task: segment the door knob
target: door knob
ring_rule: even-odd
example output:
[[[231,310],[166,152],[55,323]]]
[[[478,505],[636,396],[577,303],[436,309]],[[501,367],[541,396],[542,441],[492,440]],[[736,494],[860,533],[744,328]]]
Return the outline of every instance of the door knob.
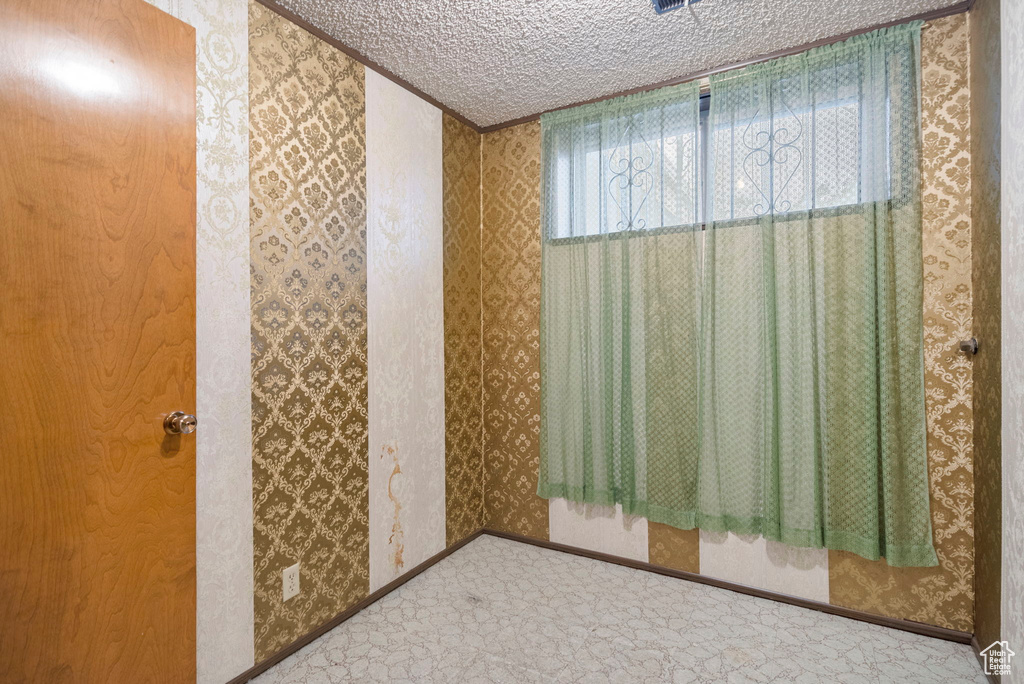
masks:
[[[166,416],[163,424],[166,433],[171,435],[190,434],[196,430],[197,426],[197,418],[193,415],[187,414],[181,411],[175,411]]]

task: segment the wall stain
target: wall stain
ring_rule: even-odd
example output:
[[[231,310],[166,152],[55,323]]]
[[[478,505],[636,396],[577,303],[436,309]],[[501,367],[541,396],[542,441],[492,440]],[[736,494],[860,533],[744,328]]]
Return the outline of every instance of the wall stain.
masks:
[[[392,530],[388,542],[393,548],[391,556],[392,564],[396,570],[404,567],[403,555],[404,551],[404,532],[401,524],[400,515],[402,508],[401,503],[393,490],[392,484],[395,477],[402,474],[399,463],[397,446],[388,443],[383,447],[381,456],[382,460],[386,455],[392,456],[393,468],[388,480],[388,497],[393,502],[394,508]]]

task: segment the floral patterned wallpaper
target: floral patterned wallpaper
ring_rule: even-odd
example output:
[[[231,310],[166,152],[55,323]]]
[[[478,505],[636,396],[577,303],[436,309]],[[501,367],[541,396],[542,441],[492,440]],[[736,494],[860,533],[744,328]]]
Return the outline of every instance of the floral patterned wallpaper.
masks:
[[[548,539],[548,502],[537,495],[539,452],[540,365],[539,360],[540,286],[540,123],[533,122],[484,134],[482,160],[482,267],[484,470],[485,523],[489,528]]]
[[[687,572],[700,573],[699,555],[700,547],[700,531],[696,529],[690,530],[682,530],[660,523],[648,523],[648,542],[649,562],[653,564]]]
[[[935,568],[890,568],[884,561],[872,562],[850,553],[829,552],[830,602],[852,608],[972,632],[974,602],[974,518],[972,360],[959,351],[959,341],[972,337],[971,153],[968,24],[966,13],[931,21],[922,31],[923,239],[925,291],[924,300],[926,404],[933,533],[940,565]]]
[[[257,663],[368,595],[369,549],[367,435],[366,202],[363,66],[259,4],[250,1],[249,18],[253,486],[255,605],[255,648]],[[300,561],[300,594],[286,603],[282,599],[282,569]]]
[[[411,474],[402,445],[381,435],[378,454],[370,449],[367,324],[367,196],[367,79],[362,66],[257,4],[249,2],[253,486],[256,661],[265,658],[364,597],[370,589],[372,539],[380,541],[378,585],[416,564],[407,550],[410,503],[418,499],[400,481]],[[437,200],[437,283],[426,292],[444,343],[426,352],[443,370],[443,385],[433,376],[443,428],[443,468],[431,499],[442,507],[413,517],[428,520],[430,542],[415,553],[417,559],[484,526],[543,539],[550,537],[549,502],[536,496],[539,424],[540,126],[532,122],[481,136],[440,113],[419,142],[437,141],[435,174],[441,190],[420,188],[411,178],[392,178],[376,209],[381,239],[418,221],[387,201],[387,193]],[[898,569],[831,552],[827,568],[832,603],[968,630],[972,625],[974,577],[971,362],[957,352],[957,342],[971,332],[971,183],[966,15],[934,21],[923,31],[925,183],[926,350],[929,445],[933,518],[941,565],[935,569]],[[698,532],[650,524],[646,549],[651,563],[696,572],[700,569]],[[286,603],[280,600],[280,569],[296,561],[302,561],[302,596]],[[393,105],[373,115],[383,131],[402,118]],[[378,253],[400,262],[405,251],[384,240]],[[402,124],[394,135],[418,128]]]
[[[442,122],[440,110],[379,74],[366,71],[367,302],[368,308],[369,409],[370,591],[377,590],[445,548],[445,475],[442,168]]]
[[[971,240],[970,93],[968,82],[968,22],[965,13],[933,21],[922,32],[923,159],[926,391],[933,524],[940,563],[938,568],[896,569],[846,553],[828,552],[828,599],[835,604],[971,632],[974,608],[974,493],[973,464],[972,361],[958,351],[959,341],[972,336]],[[549,535],[546,502],[536,496],[537,461],[539,298],[539,126],[533,122],[483,135],[483,269],[485,473],[485,526],[544,539]],[[689,571],[700,569],[699,535],[652,523],[648,528],[649,562]]]
[[[352,605],[482,525],[483,511],[480,262],[480,135],[454,121],[444,121],[440,111],[255,2],[249,2],[249,32],[253,509],[255,538],[250,559],[255,571],[255,658],[258,663]],[[300,561],[300,595],[282,601],[281,571]],[[451,415],[462,418],[446,423],[445,401],[451,396]],[[445,353],[455,354],[446,376]],[[446,331],[462,336],[446,342]]]
[[[481,135],[445,113],[443,118],[444,250],[443,256],[445,416],[446,462],[446,538],[449,546],[483,527],[484,504],[483,463],[481,285]]]

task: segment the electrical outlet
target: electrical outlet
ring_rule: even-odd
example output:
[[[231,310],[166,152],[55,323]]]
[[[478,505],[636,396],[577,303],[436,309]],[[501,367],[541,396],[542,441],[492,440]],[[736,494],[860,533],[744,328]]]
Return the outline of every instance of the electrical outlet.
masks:
[[[283,570],[283,600],[286,601],[298,594],[300,590],[299,579],[299,569],[300,565],[298,562],[293,565]]]

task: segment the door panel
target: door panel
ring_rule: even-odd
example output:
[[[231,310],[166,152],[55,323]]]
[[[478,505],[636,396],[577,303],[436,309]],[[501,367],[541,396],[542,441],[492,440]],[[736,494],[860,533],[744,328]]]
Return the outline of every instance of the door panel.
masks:
[[[0,681],[149,682],[195,681],[195,437],[165,435],[161,419],[172,410],[195,411],[195,41],[193,28],[139,0],[2,0],[0,8],[0,360]]]

